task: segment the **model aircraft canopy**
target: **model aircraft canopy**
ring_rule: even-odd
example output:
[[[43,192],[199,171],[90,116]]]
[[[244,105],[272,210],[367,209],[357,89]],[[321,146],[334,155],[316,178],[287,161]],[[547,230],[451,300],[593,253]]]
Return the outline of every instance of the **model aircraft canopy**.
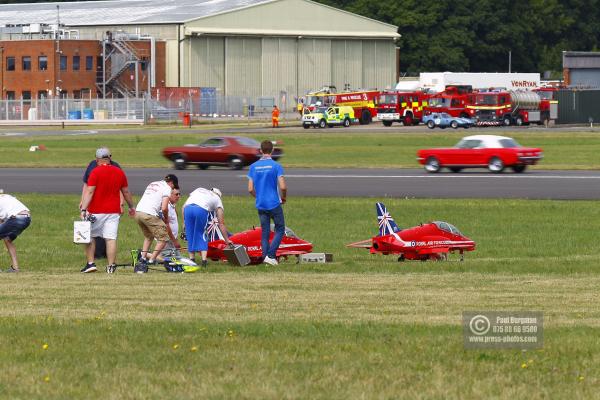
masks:
[[[453,225],[446,222],[440,221],[433,221],[434,224],[440,229],[447,232],[457,235],[463,236],[459,230],[454,226]]]

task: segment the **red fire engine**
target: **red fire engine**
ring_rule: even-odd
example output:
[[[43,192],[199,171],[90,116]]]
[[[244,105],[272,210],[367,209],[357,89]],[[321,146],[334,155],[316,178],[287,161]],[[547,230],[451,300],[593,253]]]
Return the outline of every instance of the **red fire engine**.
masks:
[[[405,92],[385,91],[379,97],[377,118],[381,120],[384,126],[391,126],[393,122],[398,122],[404,125],[418,125],[423,116],[424,107],[428,106],[429,95],[420,91]]]
[[[434,112],[444,112],[449,114],[454,117],[470,117],[467,107],[472,102],[472,86],[447,86],[445,91],[432,95],[428,100],[428,105],[425,109],[425,115],[428,115]]]
[[[309,93],[301,99],[304,108],[313,111],[318,106],[325,106],[333,104],[348,106],[353,107],[355,116],[359,119],[359,124],[369,124],[377,114],[376,102],[380,93],[378,90],[364,90],[337,92],[335,86],[326,86],[318,91]]]
[[[469,110],[469,117],[476,119],[478,125],[498,125],[502,124],[508,126],[513,124],[518,126],[534,123],[542,124],[548,121],[557,119],[558,114],[558,102],[552,99],[553,95],[553,90],[533,91],[503,91],[496,91],[478,92],[473,95],[473,101],[471,105],[467,106]]]

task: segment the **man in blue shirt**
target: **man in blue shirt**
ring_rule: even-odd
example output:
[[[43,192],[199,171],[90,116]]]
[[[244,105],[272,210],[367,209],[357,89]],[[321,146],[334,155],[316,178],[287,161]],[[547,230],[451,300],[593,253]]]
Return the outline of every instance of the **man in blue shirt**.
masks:
[[[273,147],[273,142],[266,140],[261,143],[261,148],[262,158],[251,165],[248,174],[248,190],[251,195],[256,198],[256,206],[261,224],[262,234],[261,240],[262,254],[264,258],[264,262],[271,265],[278,265],[276,254],[284,234],[285,228],[284,214],[281,205],[286,202],[287,189],[284,177],[284,171],[282,166],[271,158]],[[272,218],[275,226],[275,234],[270,244],[269,242],[270,230],[270,222]]]

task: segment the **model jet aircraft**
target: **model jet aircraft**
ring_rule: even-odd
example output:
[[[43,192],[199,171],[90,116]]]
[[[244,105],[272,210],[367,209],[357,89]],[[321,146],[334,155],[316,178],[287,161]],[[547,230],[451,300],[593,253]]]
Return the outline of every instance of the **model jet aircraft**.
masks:
[[[379,226],[379,234],[371,239],[349,244],[346,247],[361,248],[368,248],[371,254],[380,253],[385,255],[392,254],[399,254],[398,261],[411,260],[436,260],[447,259],[448,253],[458,251],[461,257],[461,262],[464,258],[464,251],[475,251],[475,242],[465,236],[455,227],[447,222],[437,221],[406,229],[400,229],[391,216],[383,203],[376,203],[376,207]]]
[[[262,261],[262,251],[261,238],[262,230],[259,226],[251,229],[228,236],[229,240],[235,244],[241,244],[246,248],[251,264],[260,264]],[[278,250],[276,254],[276,258],[292,256],[296,256],[312,252],[313,244],[299,238],[290,228],[286,227],[285,232]],[[225,243],[224,238],[218,227],[218,222],[215,215],[209,217],[209,225],[207,229],[209,243],[207,257],[215,261],[220,260],[226,260],[224,250],[227,246]],[[274,232],[270,232],[270,239],[274,237]]]

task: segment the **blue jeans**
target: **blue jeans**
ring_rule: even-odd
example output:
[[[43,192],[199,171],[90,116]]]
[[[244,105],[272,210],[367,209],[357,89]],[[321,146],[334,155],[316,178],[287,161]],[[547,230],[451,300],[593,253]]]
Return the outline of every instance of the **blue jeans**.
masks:
[[[31,221],[30,217],[20,215],[15,217],[7,219],[2,223],[0,225],[0,240],[7,238],[13,241],[30,225]]]
[[[262,252],[263,257],[276,258],[276,253],[285,232],[285,224],[283,210],[281,205],[273,209],[269,210],[258,210],[258,211],[262,232],[261,240]],[[270,222],[272,218],[275,226],[275,234],[270,244],[269,245],[270,229]]]

